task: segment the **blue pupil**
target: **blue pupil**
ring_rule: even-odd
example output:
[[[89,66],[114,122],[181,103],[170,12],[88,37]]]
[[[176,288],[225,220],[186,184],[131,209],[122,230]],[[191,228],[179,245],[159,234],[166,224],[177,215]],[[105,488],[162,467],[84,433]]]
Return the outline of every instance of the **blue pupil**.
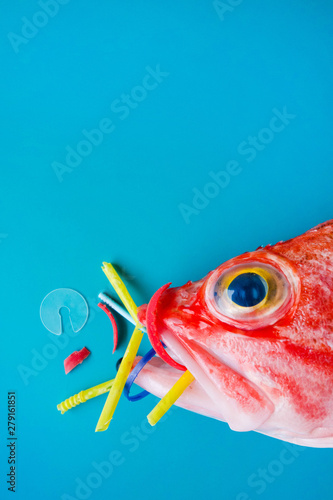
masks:
[[[264,279],[258,274],[249,272],[247,273],[241,274],[234,279],[230,284],[227,291],[229,298],[236,304],[243,307],[252,307],[260,303],[265,297],[267,293],[267,285]]]

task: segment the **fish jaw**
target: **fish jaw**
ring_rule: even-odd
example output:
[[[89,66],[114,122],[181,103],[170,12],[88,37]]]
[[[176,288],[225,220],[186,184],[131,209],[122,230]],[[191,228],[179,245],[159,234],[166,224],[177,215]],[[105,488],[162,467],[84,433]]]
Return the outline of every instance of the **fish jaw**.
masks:
[[[169,331],[165,331],[162,336],[164,342],[172,350],[191,373],[220,411],[222,420],[226,422],[233,431],[248,431],[257,429],[267,420],[274,410],[274,405],[259,388],[235,369],[222,361],[197,342],[175,336]]]
[[[248,380],[231,368],[223,363],[194,342],[191,344],[183,343],[170,332],[165,331],[162,336],[162,340],[167,346],[172,357],[183,363],[196,379],[178,399],[176,405],[225,422],[235,431],[248,431],[257,429],[267,420],[274,410],[274,406],[261,390]],[[148,391],[159,397],[164,396],[181,375],[180,371],[168,365],[161,358],[157,358],[146,365],[136,379],[136,383]]]
[[[181,372],[175,368],[166,363],[160,358],[156,356],[146,364],[135,379],[135,383],[152,394],[162,399],[177,381],[180,377]],[[193,412],[218,420],[225,421],[218,406],[214,402],[207,394],[200,384],[195,380],[182,394],[176,401],[175,405]],[[134,367],[142,357],[138,356],[135,361]]]

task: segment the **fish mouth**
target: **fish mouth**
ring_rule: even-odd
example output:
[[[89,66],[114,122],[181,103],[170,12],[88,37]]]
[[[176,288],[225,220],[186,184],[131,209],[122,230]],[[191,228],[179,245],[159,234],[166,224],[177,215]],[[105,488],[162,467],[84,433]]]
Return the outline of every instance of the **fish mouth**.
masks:
[[[255,430],[263,424],[274,411],[274,405],[255,385],[230,367],[222,362],[200,346],[195,342],[183,344],[180,340],[169,331],[164,331],[162,336],[163,342],[174,359],[183,364],[195,378],[194,382],[189,386],[175,403],[178,406],[200,414],[226,422],[232,430],[239,431]],[[159,357],[155,357],[148,363],[139,374],[135,383],[149,392],[161,398],[166,394],[180,377],[182,372],[171,366]]]
[[[171,283],[163,286],[155,292],[149,303],[139,306],[138,311],[138,316],[139,320],[147,329],[147,333],[150,341],[156,352],[156,356],[151,359],[140,372],[135,381],[137,385],[158,397],[162,399],[177,381],[181,375],[182,371],[192,368],[192,363],[185,351],[175,337],[168,330],[164,330],[163,335],[163,345],[157,323],[158,314],[157,310],[161,303],[162,296],[169,287]],[[221,412],[218,405],[214,401],[207,393],[202,383],[196,379],[183,393],[174,404],[193,412],[220,420],[225,421],[225,417]],[[134,365],[142,358],[137,355]],[[183,351],[183,356],[179,353]]]

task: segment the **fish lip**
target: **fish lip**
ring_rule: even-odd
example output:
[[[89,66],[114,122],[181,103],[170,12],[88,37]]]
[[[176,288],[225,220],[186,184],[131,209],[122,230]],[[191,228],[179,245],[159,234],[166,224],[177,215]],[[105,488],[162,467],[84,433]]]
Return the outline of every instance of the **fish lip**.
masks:
[[[162,296],[172,283],[167,283],[161,287],[156,291],[151,299],[148,304],[146,314],[146,323],[147,333],[150,341],[157,354],[167,363],[177,369],[181,371],[186,371],[186,367],[176,362],[165,350],[162,342],[160,337],[159,330],[156,324],[157,320],[157,316],[156,312],[160,301]]]
[[[203,297],[208,309],[213,315],[226,324],[244,330],[255,330],[273,325],[295,309],[299,299],[301,291],[301,282],[294,265],[287,259],[273,252],[262,249],[254,252],[250,252],[234,258],[224,263],[212,272],[203,285],[202,290]],[[213,292],[213,288],[223,271],[230,269],[236,265],[256,262],[270,265],[279,271],[284,277],[289,286],[287,299],[281,305],[274,313],[260,319],[260,325],[257,320],[249,321],[245,321],[244,318],[238,320],[225,315],[216,307]]]

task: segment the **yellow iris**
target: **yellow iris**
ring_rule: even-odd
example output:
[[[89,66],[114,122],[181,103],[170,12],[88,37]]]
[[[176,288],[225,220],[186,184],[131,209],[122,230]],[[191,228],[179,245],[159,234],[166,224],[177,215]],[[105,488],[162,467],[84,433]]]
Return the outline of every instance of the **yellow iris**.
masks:
[[[228,290],[231,283],[238,277],[244,274],[255,274],[261,277],[265,284],[266,294],[260,302],[256,304],[251,307],[253,309],[258,309],[264,306],[268,306],[270,303],[270,298],[274,297],[274,292],[276,288],[276,283],[273,277],[269,271],[263,268],[257,267],[244,267],[241,271],[236,269],[231,272],[226,272],[224,276],[217,283],[218,287],[215,287],[215,291],[221,296],[224,292]],[[249,307],[236,304],[232,301],[228,294],[224,295],[228,301],[234,306],[244,309],[249,309]]]

